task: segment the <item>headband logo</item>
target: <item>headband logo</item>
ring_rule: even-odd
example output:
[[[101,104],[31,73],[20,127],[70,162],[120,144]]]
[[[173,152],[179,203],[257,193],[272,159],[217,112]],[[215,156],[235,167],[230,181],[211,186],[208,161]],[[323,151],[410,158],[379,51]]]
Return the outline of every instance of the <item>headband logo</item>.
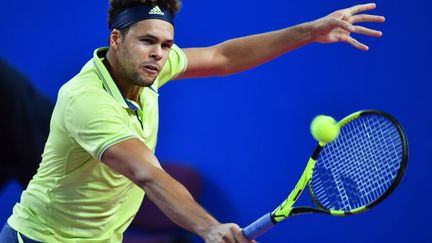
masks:
[[[150,13],[148,14],[159,15],[164,15],[164,14],[158,6],[156,6],[148,12]]]
[[[173,25],[173,21],[174,17],[168,9],[160,8],[159,6],[140,5],[127,8],[115,15],[110,26],[110,30],[117,29],[121,30],[128,27],[140,21],[148,19],[157,19],[165,21]]]

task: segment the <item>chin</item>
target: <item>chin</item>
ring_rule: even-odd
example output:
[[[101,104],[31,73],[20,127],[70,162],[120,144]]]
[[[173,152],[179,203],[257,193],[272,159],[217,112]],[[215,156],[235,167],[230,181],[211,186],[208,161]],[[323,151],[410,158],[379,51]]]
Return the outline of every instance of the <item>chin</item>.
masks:
[[[155,81],[155,79],[151,81],[145,81],[144,84],[145,87],[149,87],[153,85]]]
[[[149,80],[141,79],[139,80],[137,80],[133,83],[136,85],[142,87],[149,87],[153,85],[156,79]]]

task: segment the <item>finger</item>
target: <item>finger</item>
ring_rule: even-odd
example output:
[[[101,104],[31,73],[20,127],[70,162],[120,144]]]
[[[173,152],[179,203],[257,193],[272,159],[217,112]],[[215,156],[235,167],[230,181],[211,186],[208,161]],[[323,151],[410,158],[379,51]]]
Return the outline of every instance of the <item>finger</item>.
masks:
[[[350,22],[352,23],[367,22],[376,22],[380,23],[385,22],[385,17],[383,16],[374,15],[362,14],[358,14],[360,15],[355,15],[350,18]]]
[[[355,31],[355,27],[350,23],[346,21],[340,20],[335,20],[334,25],[339,27],[348,32],[353,32]]]
[[[244,234],[242,229],[237,225],[234,225],[231,229],[232,234],[233,234],[236,241],[236,242],[241,243],[249,243],[249,242],[246,238]]]
[[[371,10],[376,8],[376,4],[374,3],[367,3],[369,4],[364,4],[356,5],[352,7],[348,8],[348,11],[353,15],[360,12]]]
[[[368,46],[362,43],[361,43],[355,39],[351,37],[349,37],[346,42],[347,42],[353,46],[354,47],[360,50],[366,51],[370,48]]]
[[[360,34],[361,34],[373,37],[381,37],[383,32],[375,30],[371,29],[361,26],[355,26],[353,32]]]
[[[223,242],[234,243],[239,243],[239,241],[237,241],[235,236],[234,236],[232,232],[228,232],[230,233],[226,232],[228,233],[224,235],[223,238]]]

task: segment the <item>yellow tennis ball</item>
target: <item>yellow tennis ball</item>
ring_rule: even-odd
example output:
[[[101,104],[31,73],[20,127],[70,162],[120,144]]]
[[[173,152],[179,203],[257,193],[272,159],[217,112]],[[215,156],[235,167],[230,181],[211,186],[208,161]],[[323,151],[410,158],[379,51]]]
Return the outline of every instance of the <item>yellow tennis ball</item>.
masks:
[[[340,130],[335,119],[329,116],[321,115],[319,115],[314,118],[311,124],[310,129],[313,136],[317,141],[325,143],[329,143],[334,140],[336,139],[339,134],[339,130]]]

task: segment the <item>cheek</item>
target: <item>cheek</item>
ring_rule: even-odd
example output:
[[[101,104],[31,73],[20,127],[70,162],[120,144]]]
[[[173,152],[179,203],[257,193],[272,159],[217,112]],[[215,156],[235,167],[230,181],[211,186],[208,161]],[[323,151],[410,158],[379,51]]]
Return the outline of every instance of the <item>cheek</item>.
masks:
[[[142,56],[148,53],[149,51],[147,46],[146,48],[146,46],[142,44],[137,44],[139,45],[136,45],[132,48],[130,49],[133,54],[137,56]]]
[[[134,48],[125,49],[122,56],[123,56],[123,62],[124,62],[130,65],[135,66],[140,63],[140,57],[142,57],[144,53],[143,49],[138,47],[132,47]]]
[[[165,62],[164,63],[168,60],[170,51],[169,50],[167,51],[163,51],[163,57],[161,61]]]

